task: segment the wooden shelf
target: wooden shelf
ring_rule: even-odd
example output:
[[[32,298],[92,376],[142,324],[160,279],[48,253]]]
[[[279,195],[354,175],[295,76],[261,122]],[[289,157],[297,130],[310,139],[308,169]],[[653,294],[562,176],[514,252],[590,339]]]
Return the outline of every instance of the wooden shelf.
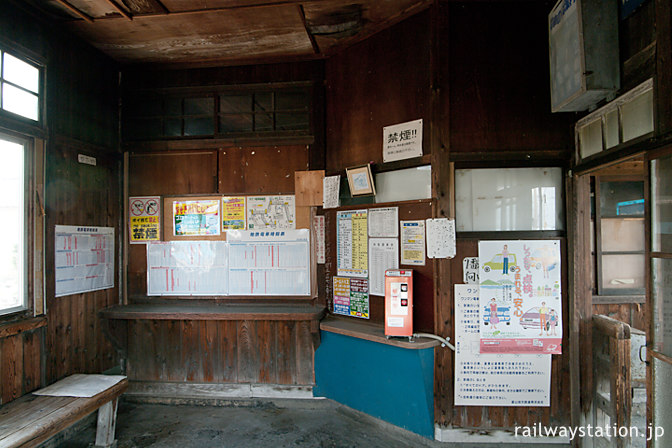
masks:
[[[128,305],[118,305],[106,308],[100,311],[100,316],[109,319],[132,320],[266,320],[320,320],[326,311],[324,307],[303,304],[281,305],[265,304],[223,305],[151,304],[130,304]]]
[[[364,321],[355,320],[351,318],[341,318],[329,316],[320,322],[320,329],[324,331],[348,336],[407,349],[423,349],[435,347],[440,345],[439,341],[429,338],[415,338],[411,343],[407,339],[388,339],[384,334],[384,326]]]

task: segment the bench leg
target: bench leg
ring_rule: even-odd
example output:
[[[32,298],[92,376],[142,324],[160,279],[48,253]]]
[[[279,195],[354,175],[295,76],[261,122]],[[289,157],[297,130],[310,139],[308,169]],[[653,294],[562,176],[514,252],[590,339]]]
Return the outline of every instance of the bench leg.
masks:
[[[114,399],[100,407],[98,411],[98,415],[96,437],[95,448],[112,448],[116,446],[115,433],[118,399]]]

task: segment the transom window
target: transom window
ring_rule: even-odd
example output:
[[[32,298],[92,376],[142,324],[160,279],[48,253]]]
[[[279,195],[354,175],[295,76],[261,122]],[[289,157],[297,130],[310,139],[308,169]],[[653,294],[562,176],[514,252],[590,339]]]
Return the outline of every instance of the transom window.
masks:
[[[0,49],[0,103],[2,110],[6,111],[11,113],[36,122],[40,122],[40,68],[37,66],[17,56]]]

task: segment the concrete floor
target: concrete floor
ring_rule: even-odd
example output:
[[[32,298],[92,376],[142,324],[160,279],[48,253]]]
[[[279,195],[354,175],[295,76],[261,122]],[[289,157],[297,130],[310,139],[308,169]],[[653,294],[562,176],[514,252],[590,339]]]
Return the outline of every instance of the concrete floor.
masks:
[[[118,410],[117,432],[118,448],[194,448],[225,447],[274,448],[278,447],[355,448],[393,448],[415,447],[472,448],[485,446],[481,444],[455,444],[432,441],[329,400],[298,400],[255,401],[220,403],[216,406],[150,404],[122,401]],[[61,448],[88,448],[95,439],[95,421],[91,417],[87,423],[59,440],[53,440],[50,446]],[[512,447],[521,445],[497,444],[498,448]]]

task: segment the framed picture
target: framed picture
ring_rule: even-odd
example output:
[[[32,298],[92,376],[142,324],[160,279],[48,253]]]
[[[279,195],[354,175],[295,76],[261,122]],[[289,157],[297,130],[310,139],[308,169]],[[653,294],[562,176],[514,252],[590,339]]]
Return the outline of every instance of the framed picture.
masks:
[[[371,169],[369,164],[357,167],[347,168],[346,169],[347,176],[350,190],[352,196],[375,195],[375,188]]]

